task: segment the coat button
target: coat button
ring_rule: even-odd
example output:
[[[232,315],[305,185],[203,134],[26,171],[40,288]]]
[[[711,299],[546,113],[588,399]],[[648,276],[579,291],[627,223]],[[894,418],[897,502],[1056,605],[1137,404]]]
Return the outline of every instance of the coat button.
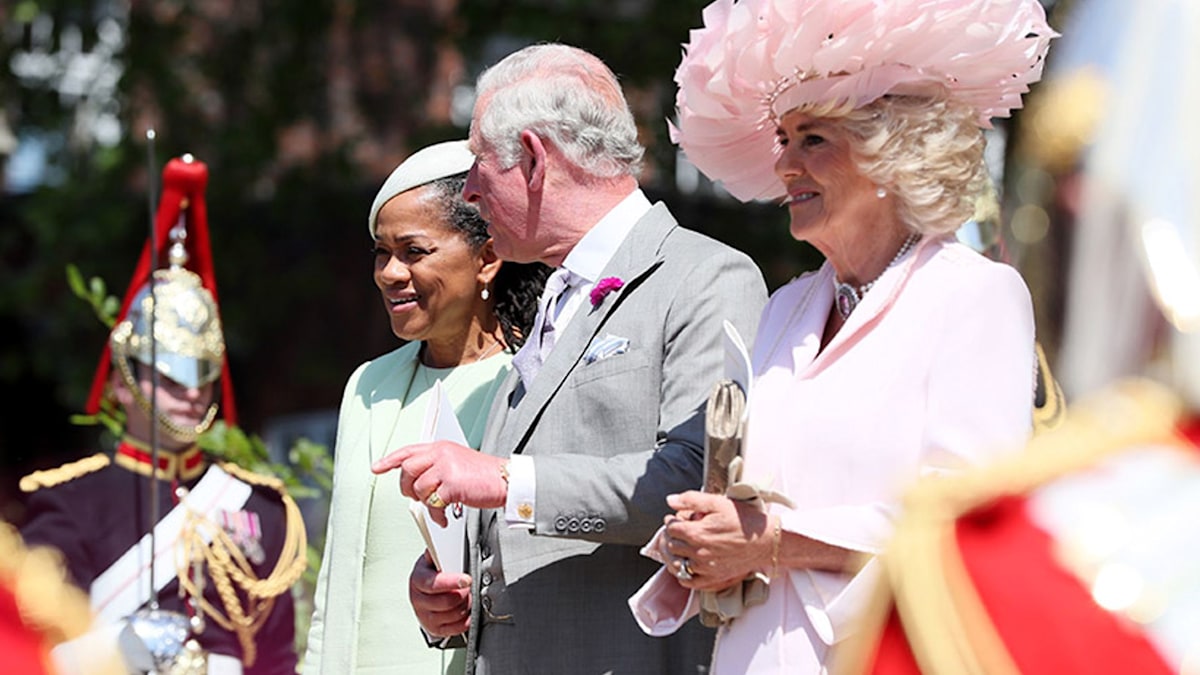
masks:
[[[567,531],[568,523],[566,516],[558,516],[554,522],[555,531],[560,533]]]
[[[481,558],[486,559],[491,558],[492,554],[489,546],[485,544],[481,546],[480,551]]]
[[[590,533],[593,529],[594,519],[586,518],[581,521],[580,526],[580,532],[585,533]]]
[[[577,517],[573,517],[568,520],[567,527],[567,531],[570,533],[575,533],[579,532],[580,526],[580,519]]]
[[[481,576],[481,584],[484,586],[488,586],[492,584],[494,580],[492,574],[488,571],[484,571]]]
[[[603,533],[606,529],[606,521],[602,518],[596,518],[593,527],[593,531],[598,534]]]

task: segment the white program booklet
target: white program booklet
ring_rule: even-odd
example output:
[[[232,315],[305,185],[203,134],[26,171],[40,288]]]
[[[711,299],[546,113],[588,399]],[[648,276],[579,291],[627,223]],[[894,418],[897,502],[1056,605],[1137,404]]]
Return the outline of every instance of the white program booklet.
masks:
[[[746,394],[748,399],[751,388],[753,374],[750,355],[742,337],[734,325],[726,319],[723,323],[724,333],[724,377],[737,383]],[[749,400],[745,409],[749,410]]]
[[[440,571],[450,573],[463,573],[465,541],[465,509],[460,505],[453,504],[444,509],[448,522],[444,528],[431,519],[425,503],[410,499],[410,509],[436,566]],[[432,387],[430,401],[423,424],[419,442],[424,443],[442,440],[467,445],[464,433],[440,379]]]
[[[751,361],[742,338],[734,326],[726,320],[723,324],[724,332],[724,372],[710,392],[705,411],[704,477],[702,490],[715,494],[726,494],[731,482],[736,481],[741,472],[734,468],[742,452],[742,444],[749,407],[748,397],[751,385],[752,373]]]

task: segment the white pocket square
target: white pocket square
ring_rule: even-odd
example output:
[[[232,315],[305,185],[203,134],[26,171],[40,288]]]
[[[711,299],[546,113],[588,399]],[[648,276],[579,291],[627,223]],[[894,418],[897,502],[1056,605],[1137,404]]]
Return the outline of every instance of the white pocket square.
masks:
[[[628,351],[629,342],[628,338],[608,334],[602,337],[597,337],[592,340],[585,354],[584,358],[585,362],[589,364],[617,355],[625,353]]]

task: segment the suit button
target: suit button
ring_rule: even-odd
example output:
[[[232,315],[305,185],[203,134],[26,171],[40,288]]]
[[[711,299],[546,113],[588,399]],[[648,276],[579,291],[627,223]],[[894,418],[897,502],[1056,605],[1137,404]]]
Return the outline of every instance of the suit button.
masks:
[[[494,580],[492,574],[488,571],[484,571],[481,576],[481,583],[483,586],[487,586],[491,585]]]
[[[580,519],[576,517],[573,517],[568,520],[567,527],[567,531],[570,533],[577,533],[580,528]]]
[[[592,532],[594,519],[586,518],[581,521],[580,526],[580,532],[584,533],[588,533]]]
[[[558,516],[554,522],[555,531],[560,533],[567,531],[568,523],[568,519],[564,516]]]
[[[603,533],[606,529],[606,521],[602,518],[596,518],[593,527],[593,531],[598,534]]]

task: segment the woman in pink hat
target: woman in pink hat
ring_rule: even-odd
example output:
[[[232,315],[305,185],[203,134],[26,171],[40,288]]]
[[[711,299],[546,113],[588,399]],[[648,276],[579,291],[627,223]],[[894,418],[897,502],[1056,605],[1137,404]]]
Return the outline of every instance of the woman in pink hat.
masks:
[[[954,237],[989,191],[982,128],[1021,105],[1021,96],[1039,77],[1052,32],[1037,1],[718,0],[703,10],[704,27],[693,31],[676,74],[678,121],[671,134],[693,164],[740,200],[774,200],[789,211],[791,236],[814,245],[826,258],[823,266],[779,288],[764,311],[754,346],[742,483],[785,498],[770,504],[696,492],[674,495],[658,554],[683,588],[723,598],[713,673],[826,672],[834,646],[852,633],[876,575],[875,556],[888,540],[904,488],[920,476],[950,471],[1022,446],[1031,426],[1035,371],[1035,339],[1030,292],[1015,269],[983,257]],[[676,621],[700,609],[702,593],[678,594]],[[633,603],[635,614],[649,632],[663,616]],[[749,591],[754,579],[769,580],[766,594]]]

